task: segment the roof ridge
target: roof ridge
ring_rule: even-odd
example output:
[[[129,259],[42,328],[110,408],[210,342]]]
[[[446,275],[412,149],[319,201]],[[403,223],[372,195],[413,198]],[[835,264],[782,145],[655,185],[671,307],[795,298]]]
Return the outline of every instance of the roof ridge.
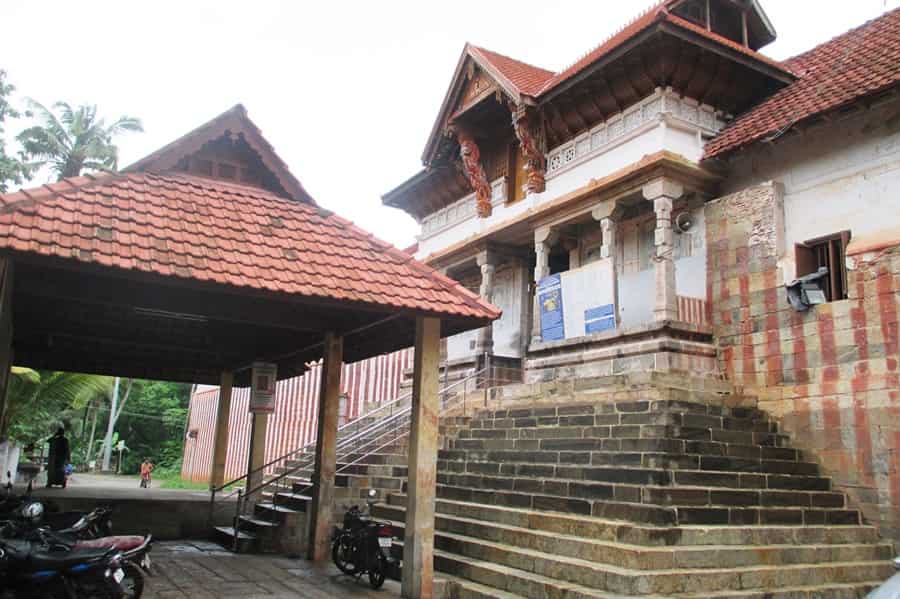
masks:
[[[832,36],[828,39],[817,44],[801,52],[782,61],[783,64],[793,66],[793,63],[801,62],[824,47],[861,32],[890,14],[896,12],[900,12],[900,6],[885,11],[878,16],[867,20],[859,25],[843,32]],[[808,74],[804,71],[803,75]],[[799,72],[796,75],[801,76]]]

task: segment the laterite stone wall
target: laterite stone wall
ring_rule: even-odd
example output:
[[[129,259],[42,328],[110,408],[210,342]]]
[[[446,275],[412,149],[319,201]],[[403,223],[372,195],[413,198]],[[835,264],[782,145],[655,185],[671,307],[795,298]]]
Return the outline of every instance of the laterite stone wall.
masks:
[[[740,191],[707,204],[708,292],[721,369],[730,381],[759,396],[761,408],[777,417],[799,446],[816,458],[841,489],[848,492],[870,522],[878,524],[884,537],[892,540],[900,551],[900,344],[898,340],[898,315],[900,311],[900,245],[848,258],[849,299],[818,306],[804,313],[794,311],[787,303],[783,274],[778,264],[783,225],[779,186],[769,183]]]

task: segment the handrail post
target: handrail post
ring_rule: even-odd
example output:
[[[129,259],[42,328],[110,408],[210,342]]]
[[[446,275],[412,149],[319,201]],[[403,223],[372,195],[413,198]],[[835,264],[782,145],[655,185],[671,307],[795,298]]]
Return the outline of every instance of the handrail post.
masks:
[[[233,548],[234,553],[238,553],[239,545],[239,521],[241,513],[241,508],[243,496],[243,490],[238,488],[238,495],[236,505],[235,515],[233,521],[233,531],[234,535]]]
[[[215,485],[211,484],[210,489],[210,501],[208,517],[208,529],[212,530],[214,523],[214,515],[215,503],[216,489]]]

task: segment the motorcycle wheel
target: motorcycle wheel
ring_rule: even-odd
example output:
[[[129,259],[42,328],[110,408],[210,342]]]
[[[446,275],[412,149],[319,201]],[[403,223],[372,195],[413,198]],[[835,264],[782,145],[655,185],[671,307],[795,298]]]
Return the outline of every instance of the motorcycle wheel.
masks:
[[[368,577],[371,588],[378,590],[384,583],[386,578],[387,564],[386,559],[380,550],[379,550],[375,557],[376,557],[374,566],[368,571]]]
[[[357,573],[357,567],[353,560],[353,556],[348,554],[350,549],[349,544],[344,542],[344,537],[339,537],[333,541],[332,554],[332,558],[334,563],[342,573],[353,576]]]
[[[121,583],[123,591],[123,599],[139,599],[142,595],[144,588],[144,579],[143,572],[136,565],[126,561],[122,565],[125,576]]]

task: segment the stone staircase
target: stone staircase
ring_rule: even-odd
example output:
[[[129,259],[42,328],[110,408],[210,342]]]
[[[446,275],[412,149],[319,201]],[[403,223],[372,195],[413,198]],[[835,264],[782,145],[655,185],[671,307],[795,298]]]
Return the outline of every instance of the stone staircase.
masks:
[[[512,597],[578,599],[588,597],[699,597],[788,598],[861,597],[892,574],[892,549],[831,484],[815,463],[796,450],[765,414],[732,398],[710,403],[669,399],[550,405],[545,401],[530,406],[480,411],[439,453],[436,509],[435,568],[455,581],[455,597]],[[374,516],[391,521],[402,539],[406,495],[394,491],[372,511]],[[394,549],[402,556],[401,542]]]

